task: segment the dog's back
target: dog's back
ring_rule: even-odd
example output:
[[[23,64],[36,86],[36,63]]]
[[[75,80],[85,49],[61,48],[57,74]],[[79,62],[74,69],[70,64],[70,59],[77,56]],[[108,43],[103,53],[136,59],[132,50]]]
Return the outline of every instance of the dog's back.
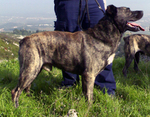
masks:
[[[136,53],[140,51],[141,52],[149,55],[150,49],[150,35],[140,34],[135,34],[133,35],[129,35],[131,36],[124,37],[124,43],[125,41],[124,47],[125,53],[128,52],[126,53],[130,53],[134,55]]]

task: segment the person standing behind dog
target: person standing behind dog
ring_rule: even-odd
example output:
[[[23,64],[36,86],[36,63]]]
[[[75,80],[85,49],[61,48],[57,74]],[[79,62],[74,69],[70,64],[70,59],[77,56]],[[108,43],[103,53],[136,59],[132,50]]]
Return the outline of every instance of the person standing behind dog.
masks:
[[[54,25],[55,29],[53,30],[73,32],[80,31],[82,26],[82,28],[85,30],[90,27],[92,27],[97,24],[100,19],[104,16],[104,13],[98,7],[97,1],[98,2],[103,10],[104,12],[105,10],[105,8],[106,2],[102,0],[54,0],[54,9],[56,16],[57,20],[56,20]],[[112,63],[111,63],[100,73],[97,76],[95,80],[95,85],[99,86],[101,90],[105,93],[105,88],[107,89],[107,93],[110,95],[115,95],[116,83],[113,74],[112,67]],[[70,73],[68,72],[62,71],[63,75],[64,81],[62,81],[62,85],[65,86],[71,86],[75,84],[77,83],[75,82],[79,82],[79,75]],[[78,24],[79,21],[81,26],[81,27]]]

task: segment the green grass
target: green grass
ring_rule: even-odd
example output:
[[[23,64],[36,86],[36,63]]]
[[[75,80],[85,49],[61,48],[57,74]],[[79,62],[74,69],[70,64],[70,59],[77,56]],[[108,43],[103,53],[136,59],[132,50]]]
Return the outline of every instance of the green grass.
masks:
[[[124,58],[116,58],[113,63],[113,70],[117,85],[116,96],[115,98],[112,98],[108,95],[101,92],[98,88],[94,88],[94,103],[89,107],[82,93],[82,87],[81,82],[75,86],[70,88],[64,89],[59,88],[61,81],[63,80],[62,75],[60,70],[56,68],[53,68],[53,71],[49,73],[43,70],[35,80],[33,81],[31,89],[31,96],[29,97],[23,92],[19,99],[19,104],[20,104],[18,108],[14,108],[14,105],[11,100],[11,90],[16,86],[18,82],[19,69],[18,60],[11,60],[0,63],[0,117],[56,117],[60,117],[66,115],[69,109],[76,109],[79,117],[150,117],[150,68],[150,62],[146,62],[140,61],[139,67],[141,72],[137,73],[133,70],[133,63],[130,67],[127,79],[123,77],[122,71],[124,64]]]

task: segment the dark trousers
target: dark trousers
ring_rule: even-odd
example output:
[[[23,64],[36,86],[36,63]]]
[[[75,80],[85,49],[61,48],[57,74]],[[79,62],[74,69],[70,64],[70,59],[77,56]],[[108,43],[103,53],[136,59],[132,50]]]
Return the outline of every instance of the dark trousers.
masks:
[[[55,12],[57,20],[55,23],[55,30],[73,32],[81,30],[78,24],[78,18],[79,12],[80,0],[55,0]],[[83,11],[85,7],[85,0],[82,0],[81,7],[81,16],[83,16],[83,20],[82,18],[79,19],[82,19],[81,24],[82,28],[85,29],[89,28],[89,26],[92,27],[96,24],[97,24],[99,20],[104,16],[103,12],[99,9],[97,4],[96,4],[95,0],[88,0],[88,5],[90,20],[90,26],[89,23],[89,19],[86,11],[85,14]],[[95,85],[99,86],[103,91],[105,94],[105,90],[102,89],[106,88],[107,89],[107,93],[109,94],[113,94],[116,88],[116,83],[113,75],[112,68],[112,64],[110,64],[100,73],[97,76],[95,80]],[[62,82],[64,86],[71,85],[72,85],[79,81],[79,76],[75,74],[70,73],[63,71],[63,75],[64,81]],[[98,0],[99,3],[104,11],[105,11],[104,6],[104,4],[102,0]]]

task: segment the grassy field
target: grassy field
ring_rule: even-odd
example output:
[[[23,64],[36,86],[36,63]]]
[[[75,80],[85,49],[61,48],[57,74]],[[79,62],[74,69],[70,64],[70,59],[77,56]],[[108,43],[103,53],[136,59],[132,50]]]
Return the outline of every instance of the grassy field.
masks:
[[[19,68],[18,61],[14,59],[0,63],[0,117],[62,117],[67,114],[69,109],[76,109],[79,117],[150,117],[150,68],[150,62],[141,61],[139,66],[140,70],[139,73],[135,73],[133,69],[133,63],[130,67],[127,79],[123,77],[122,71],[124,64],[124,58],[116,58],[113,63],[113,70],[114,74],[117,84],[116,97],[112,98],[108,95],[101,92],[98,88],[94,87],[94,103],[89,107],[82,93],[82,87],[81,82],[75,86],[70,88],[64,89],[60,89],[60,84],[62,80],[62,75],[60,70],[55,68],[50,73],[43,70],[35,80],[33,81],[31,89],[31,96],[29,97],[23,92],[19,98],[19,102],[20,106],[18,108],[14,108],[14,105],[11,100],[11,90],[16,86],[18,82]]]

